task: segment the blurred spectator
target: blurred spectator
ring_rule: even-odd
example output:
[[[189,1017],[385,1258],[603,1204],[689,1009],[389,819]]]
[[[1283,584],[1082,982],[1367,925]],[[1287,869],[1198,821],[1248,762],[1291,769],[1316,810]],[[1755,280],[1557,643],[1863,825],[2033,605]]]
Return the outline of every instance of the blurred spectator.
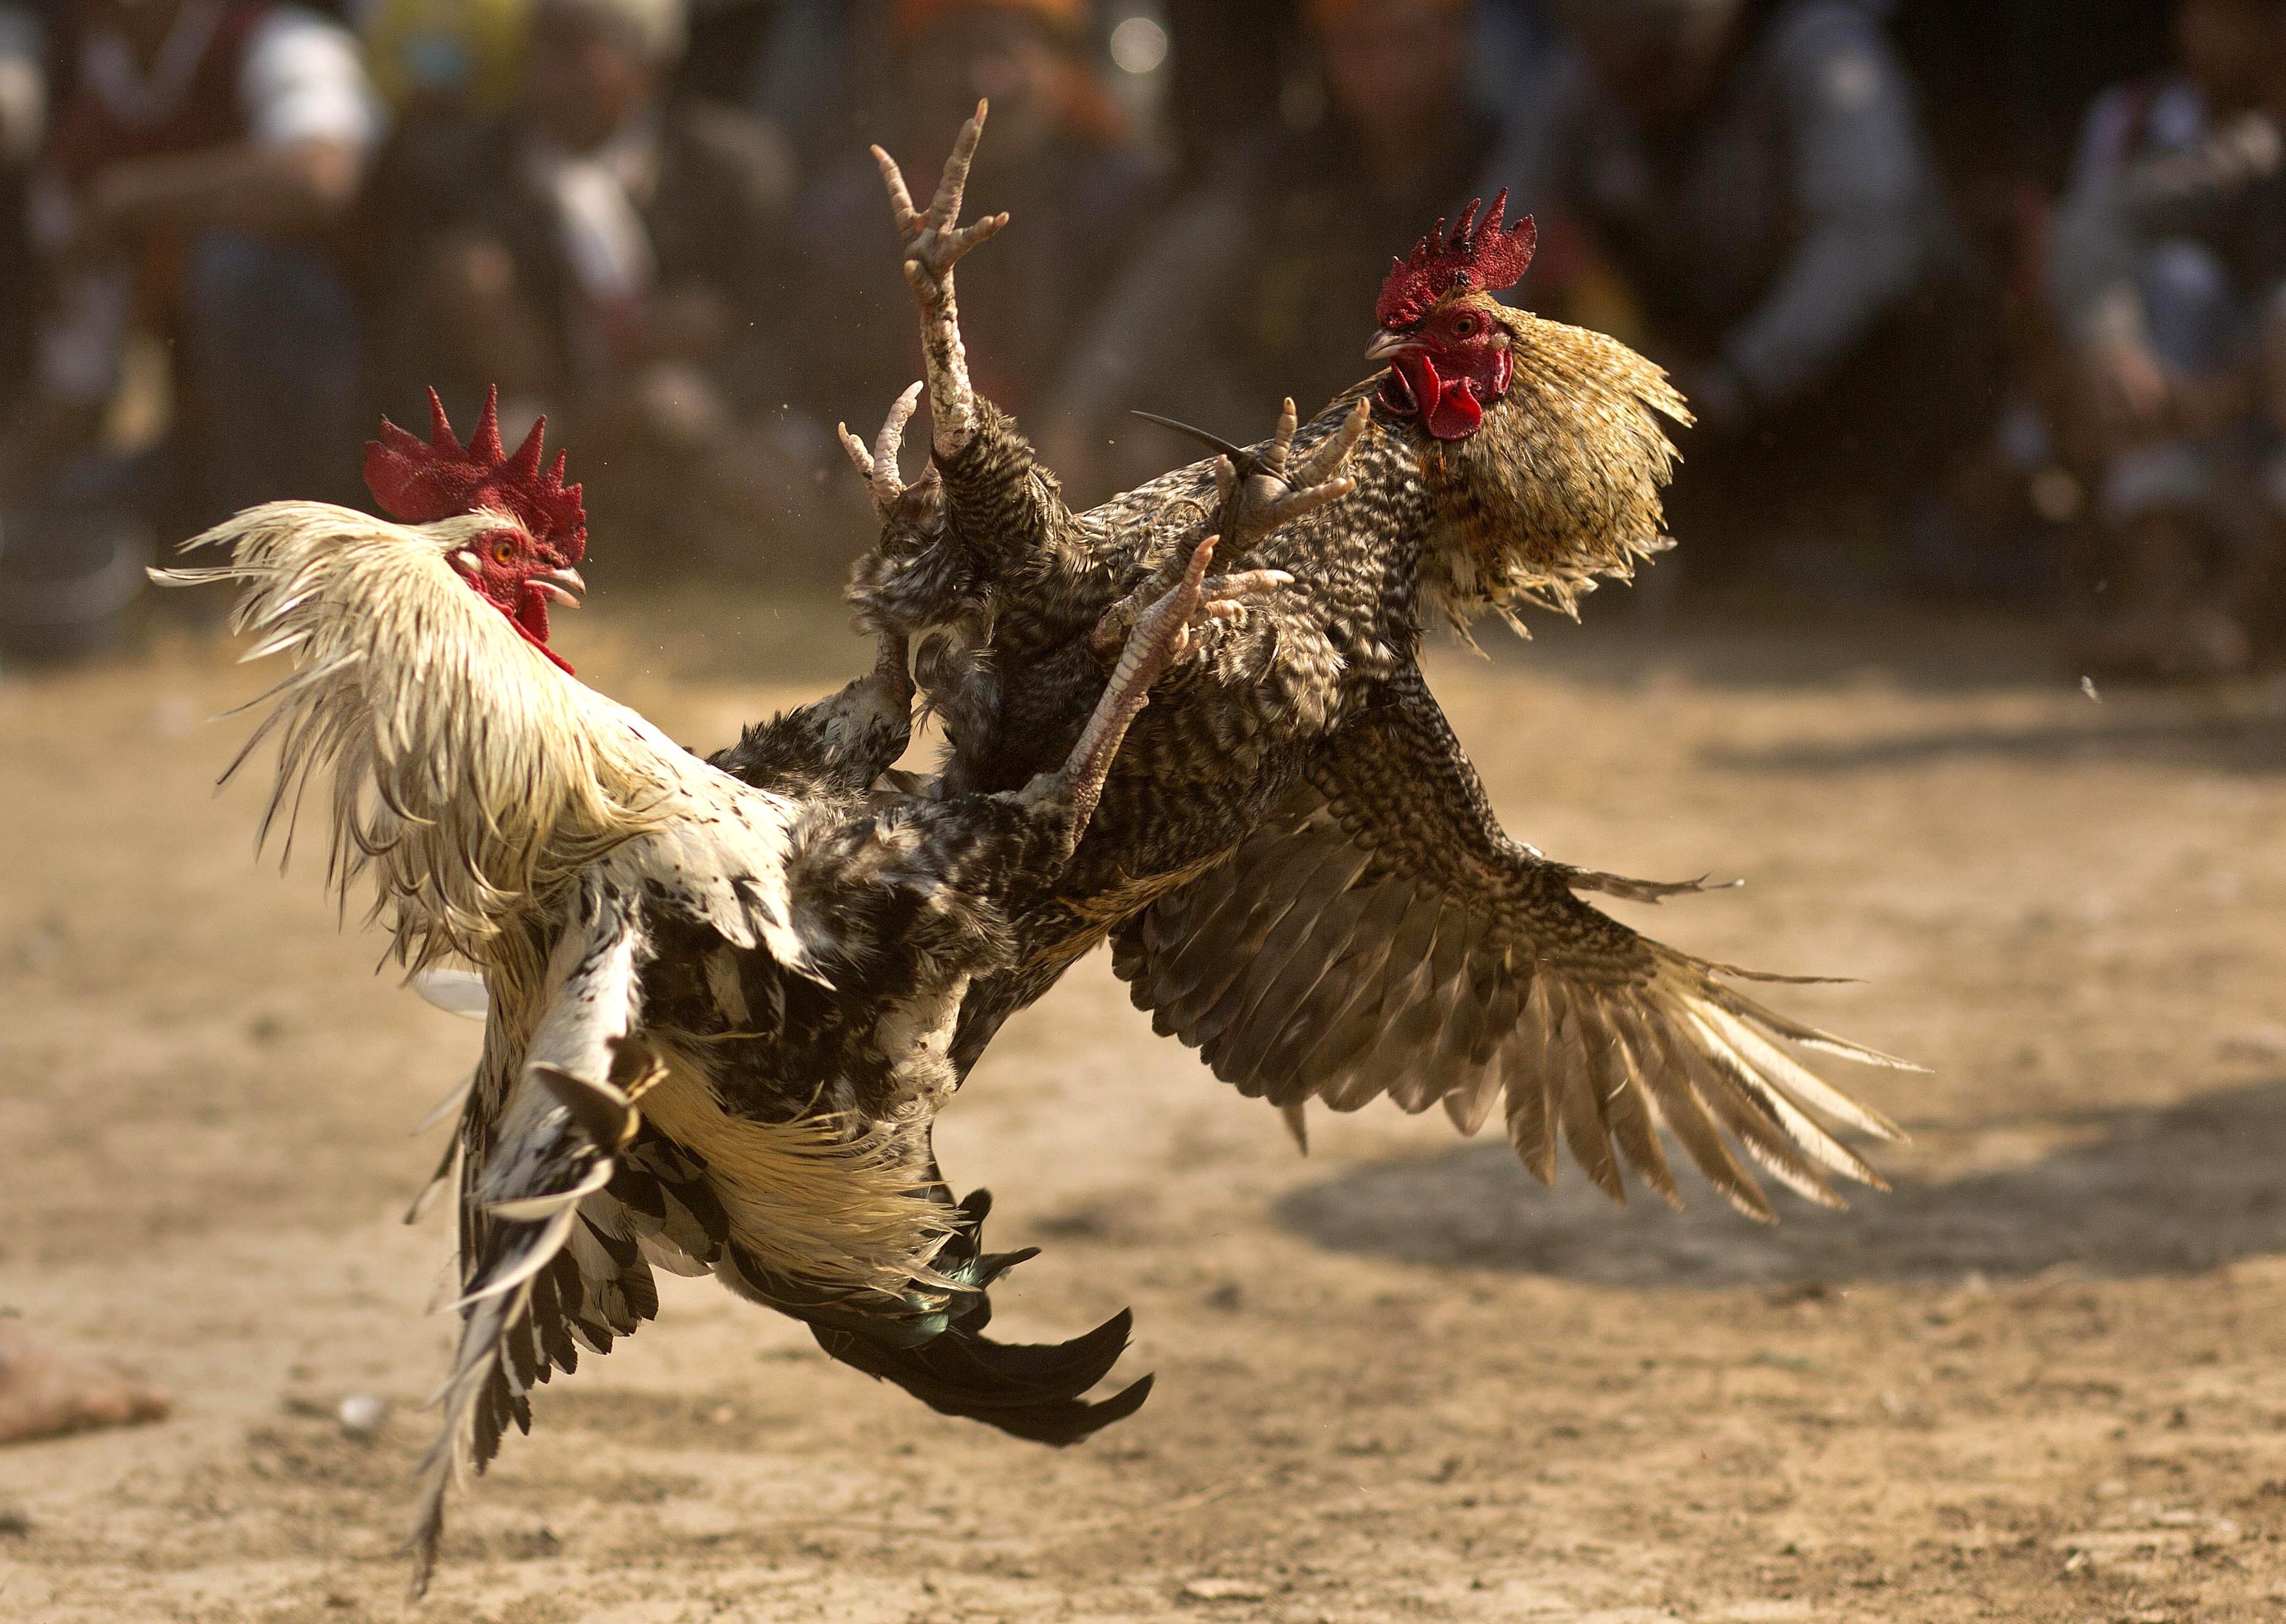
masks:
[[[0,4],[0,288],[28,290],[34,281],[24,187],[46,133],[48,99],[47,42],[40,16],[28,5]],[[32,301],[20,293],[0,308],[0,422],[12,414],[25,379],[30,350]]]
[[[32,396],[0,453],[0,504],[12,508],[11,572],[35,566],[59,602],[99,620],[112,589],[74,580],[128,581],[118,533],[92,516],[131,504],[176,533],[267,497],[334,494],[355,477],[359,338],[351,298],[327,249],[327,233],[349,211],[381,118],[352,38],[337,25],[294,6],[216,0],[77,0],[73,89],[58,107],[31,211],[44,288]],[[145,416],[174,425],[168,445],[176,477],[163,491],[140,486],[101,431],[140,335],[171,343],[171,400],[141,400]],[[164,393],[148,374],[139,381],[146,398]]]
[[[2279,398],[2265,391],[2261,361],[2286,333],[2286,182],[2282,182],[2278,113],[2286,112],[2286,4],[2278,0],[2183,0],[2177,9],[2179,73],[2107,93],[2090,114],[2076,180],[2055,230],[2050,270],[2081,379],[2086,433],[2101,456],[2101,546],[2088,572],[2107,585],[2101,615],[2079,633],[2077,661],[2090,670],[2141,674],[2210,675],[2243,667],[2253,651],[2246,623],[2286,493],[2286,468],[2276,449]]]
[[[779,0],[761,33],[761,43],[750,61],[745,103],[783,135],[807,167],[829,153],[835,162],[847,156],[856,96],[855,6],[844,0]]]
[[[396,115],[416,122],[445,121],[473,115],[503,116],[512,109],[518,95],[533,0],[373,0],[359,13],[359,28],[375,83]]]
[[[45,135],[49,91],[46,36],[42,18],[27,5],[0,4],[0,288],[14,290],[16,296],[0,302],[0,425],[15,421],[28,378],[35,308],[29,292],[35,281],[26,201],[28,177]],[[36,586],[27,591],[17,560],[10,556],[5,513],[0,511],[0,657],[14,651],[24,640],[20,620],[37,633],[52,616],[52,607],[26,601],[41,596]]]
[[[1239,149],[1213,180],[1155,230],[1097,306],[1098,316],[1067,354],[1044,438],[1051,461],[1079,494],[1097,496],[1195,455],[1195,445],[1129,418],[1130,408],[1154,409],[1242,442],[1259,437],[1284,395],[1310,412],[1371,370],[1361,356],[1391,255],[1407,250],[1438,216],[1453,217],[1481,183],[1499,127],[1469,96],[1472,8],[1460,0],[1309,0],[1305,17],[1323,62],[1326,114],[1307,130],[1276,130]]]
[[[774,46],[789,0],[687,0],[689,45],[675,75],[675,89],[682,93],[723,103],[745,105],[761,116],[753,99],[762,55]]]
[[[440,349],[421,272],[442,233],[463,222],[472,207],[467,171],[474,155],[485,156],[487,176],[499,162],[486,148],[521,103],[535,0],[371,0],[356,13],[359,35],[374,79],[391,114],[390,132],[367,177],[355,233],[359,295],[374,319],[368,379],[392,408],[404,409],[407,392],[435,381],[453,394],[465,393],[445,373],[431,377]]]
[[[1497,111],[1505,120],[1520,119],[1535,111],[1541,89],[1539,70],[1548,59],[1556,39],[1541,0],[1477,0],[1475,35],[1470,47],[1472,95],[1482,104]]]
[[[28,4],[0,4],[0,165],[12,169],[26,169],[36,155],[45,133],[47,119],[47,41],[39,12]]]
[[[359,275],[359,294],[369,309],[379,311],[370,374],[387,395],[398,394],[400,361],[423,372],[433,346],[409,327],[428,319],[425,306],[406,296],[414,268],[442,227],[463,208],[463,173],[471,155],[520,103],[534,0],[370,0],[356,15],[367,61],[391,115],[389,135],[367,176],[356,229],[353,264]]]
[[[1147,155],[1127,138],[1085,50],[1082,0],[898,0],[892,15],[900,118],[881,145],[896,154],[922,199],[932,190],[957,130],[981,97],[990,99],[989,125],[967,191],[969,218],[1005,209],[1014,219],[1009,235],[960,265],[958,295],[971,366],[980,388],[1032,425],[1057,369],[1073,352],[1083,319],[1129,256],[1155,182]],[[834,311],[832,320],[810,320],[804,398],[820,418],[871,425],[898,391],[919,374],[920,359],[910,292],[881,181],[871,158],[855,152],[817,185],[802,207],[802,240],[813,312]]]
[[[352,39],[336,26],[294,6],[195,0],[80,0],[75,88],[58,112],[32,210],[51,294],[40,339],[40,429],[51,466],[55,431],[82,444],[116,384],[126,335],[139,320],[180,343],[179,416],[195,508],[217,516],[256,499],[339,485],[319,470],[348,462],[335,429],[353,420],[357,333],[348,298],[323,248],[324,233],[346,216],[381,121]]]
[[[752,531],[783,506],[785,469],[757,421],[785,398],[770,334],[783,311],[792,173],[782,149],[746,114],[673,94],[667,86],[686,38],[682,0],[538,0],[518,110],[435,144],[391,182],[397,244],[385,257],[413,270],[389,293],[388,393],[391,413],[425,422],[418,389],[431,382],[470,415],[486,386],[498,384],[511,428],[547,410],[591,473],[590,500],[603,532],[651,551],[681,547],[719,566],[753,556]]]
[[[1707,540],[1771,532],[1817,550],[1788,558],[1793,568],[1835,572],[1824,586],[1854,589],[1879,563],[1849,556],[1853,541],[1891,552],[1897,516],[1990,414],[1994,309],[1935,176],[1910,86],[1864,0],[1569,0],[1560,8],[1581,49],[1551,85],[1538,136],[1549,199],[1582,225],[1638,305],[1643,347],[1673,371],[1700,422],[1684,438],[1688,465],[1676,487],[1674,522],[1703,559]]]
[[[2168,5],[2144,0],[1879,0],[1907,68],[1920,89],[1939,163],[1978,243],[1998,261],[2010,251],[2021,217],[2064,187],[2081,122],[2091,101],[2106,88],[2153,71],[2167,56]]]

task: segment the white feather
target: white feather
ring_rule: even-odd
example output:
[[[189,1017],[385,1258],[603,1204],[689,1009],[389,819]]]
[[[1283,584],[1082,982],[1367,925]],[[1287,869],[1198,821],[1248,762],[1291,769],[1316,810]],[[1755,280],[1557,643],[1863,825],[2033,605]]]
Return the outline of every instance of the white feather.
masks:
[[[482,976],[473,972],[433,966],[411,976],[409,985],[423,1000],[439,1011],[482,1021],[490,1012],[490,998]]]

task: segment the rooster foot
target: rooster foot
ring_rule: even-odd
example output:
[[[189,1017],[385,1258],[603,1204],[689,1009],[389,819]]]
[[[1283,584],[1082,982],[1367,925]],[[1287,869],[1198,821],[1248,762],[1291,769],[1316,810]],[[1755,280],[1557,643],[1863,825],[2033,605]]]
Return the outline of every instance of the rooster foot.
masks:
[[[1293,398],[1286,398],[1269,446],[1257,453],[1192,425],[1145,410],[1134,414],[1198,441],[1219,453],[1215,467],[1222,532],[1240,551],[1276,528],[1313,512],[1351,493],[1356,481],[1340,471],[1371,422],[1370,401],[1360,398],[1333,435],[1318,444],[1298,465],[1290,461],[1299,422]]]
[[[1151,688],[1193,645],[1195,631],[1215,621],[1239,618],[1246,612],[1246,602],[1290,583],[1291,578],[1277,571],[1259,571],[1208,579],[1207,573],[1219,539],[1210,536],[1192,550],[1174,587],[1152,597],[1132,596],[1107,613],[1095,633],[1097,639],[1111,635],[1123,639],[1117,661],[1105,690],[1060,772],[1043,781],[1052,792],[1068,797],[1074,812],[1070,838],[1076,843],[1092,814],[1113,761],[1131,723],[1148,704]],[[1139,597],[1143,606],[1125,616],[1122,612]]]
[[[931,407],[933,447],[940,459],[950,459],[966,450],[976,433],[978,414],[959,328],[952,272],[960,258],[997,233],[1009,222],[1005,212],[962,227],[958,225],[965,188],[988,110],[982,101],[964,125],[926,213],[917,210],[899,167],[881,147],[872,148],[887,191],[904,257],[903,267],[920,305],[922,343]]]
[[[1109,665],[1131,645],[1147,611],[1181,603],[1191,572],[1202,552],[1210,560],[1220,539],[1209,536],[1189,559],[1175,554],[1101,617],[1090,636],[1090,649],[1100,663]],[[1166,664],[1188,650],[1190,632],[1215,621],[1241,621],[1248,615],[1249,600],[1265,596],[1293,582],[1293,576],[1280,569],[1259,569],[1202,578],[1181,624],[1182,642],[1168,657]]]
[[[1216,464],[1217,491],[1222,503],[1222,530],[1242,548],[1280,526],[1306,516],[1350,493],[1356,480],[1341,471],[1370,422],[1370,402],[1361,398],[1335,433],[1321,441],[1298,463],[1292,461],[1293,443],[1299,426],[1295,402],[1286,398],[1270,446],[1259,453],[1223,454]]]
[[[1069,1445],[1138,1410],[1153,1387],[1147,1374],[1112,1398],[1091,1402],[1081,1397],[1108,1374],[1129,1343],[1132,1316],[1124,1310],[1090,1333],[1061,1344],[1029,1345],[997,1343],[984,1334],[992,1316],[989,1289],[1008,1269],[1037,1255],[1037,1248],[1001,1254],[982,1251],[981,1228],[990,1209],[989,1195],[980,1189],[959,1204],[966,1224],[938,1257],[936,1269],[958,1282],[941,1332],[916,1344],[882,1336],[864,1320],[825,1311],[812,1318],[812,1332],[831,1357],[895,1384],[942,1413],[973,1418],[1019,1438],[1055,1446]]]
[[[943,302],[954,266],[974,248],[991,238],[1009,223],[1007,213],[989,216],[965,227],[958,225],[966,186],[988,112],[988,103],[980,100],[975,114],[964,123],[926,212],[918,210],[898,164],[878,145],[871,149],[886,185],[905,258],[904,270],[917,295],[932,309]]]

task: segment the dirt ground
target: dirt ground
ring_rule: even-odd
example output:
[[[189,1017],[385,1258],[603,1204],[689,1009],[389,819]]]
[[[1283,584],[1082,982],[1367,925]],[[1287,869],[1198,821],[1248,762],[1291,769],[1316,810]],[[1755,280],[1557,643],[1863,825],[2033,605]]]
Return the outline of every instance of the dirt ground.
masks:
[[[1612,1208],[1568,1165],[1550,1195],[1493,1144],[1383,1108],[1317,1122],[1305,1161],[1267,1108],[1235,1098],[1131,1009],[1100,958],[1013,1027],[942,1124],[954,1178],[997,1191],[996,1242],[1047,1248],[997,1293],[1010,1335],[1069,1335],[1131,1304],[1139,1332],[1122,1376],[1157,1371],[1158,1391],[1135,1420],[1061,1454],[947,1419],[822,1358],[803,1331],[699,1282],[668,1281],[661,1321],[539,1395],[537,1430],[460,1501],[428,1617],[461,1621],[1436,1620],[2254,1620],[2286,1613],[2286,684],[2189,695],[2081,692],[2036,629],[1990,623],[1703,627],[1658,637],[1592,625],[1434,664],[1434,681],[1514,831],[1572,862],[1649,876],[1744,875],[1747,888],[1629,915],[1680,946],[1762,967],[1862,976],[1860,985],[1785,990],[1785,1007],[1935,1068],[1846,1078],[1915,1135],[1876,1157],[1896,1188],[1763,1231],[1712,1201]],[[379,943],[336,926],[314,871],[251,865],[252,786],[209,795],[244,725],[202,720],[266,680],[180,630],[99,669],[0,686],[0,1306],[73,1348],[126,1360],[175,1392],[169,1422],[0,1451],[0,1620],[48,1624],[405,1617],[400,1540],[448,1328],[427,1310],[442,1273],[442,1227],[398,1221],[439,1148],[408,1131],[472,1060],[477,1033],[372,974]],[[591,611],[560,640],[590,679],[706,746],[750,715],[838,682],[864,658],[825,603],[656,602]],[[394,1407],[363,1442],[335,1420],[352,1394]]]

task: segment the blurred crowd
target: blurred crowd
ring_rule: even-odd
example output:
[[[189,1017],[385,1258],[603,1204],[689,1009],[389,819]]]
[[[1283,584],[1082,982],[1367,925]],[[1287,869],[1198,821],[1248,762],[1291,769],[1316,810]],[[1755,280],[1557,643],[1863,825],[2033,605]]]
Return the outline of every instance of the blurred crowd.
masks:
[[[602,562],[620,579],[831,577],[865,524],[832,425],[869,429],[919,367],[909,296],[868,143],[879,141],[926,185],[979,96],[994,109],[970,197],[1017,225],[960,271],[964,320],[980,383],[1021,418],[1076,496],[1091,501],[1190,454],[1135,407],[1251,438],[1287,393],[1311,407],[1358,378],[1381,276],[1432,220],[1502,188],[1541,219],[1541,257],[1517,296],[1539,311],[1617,333],[1673,370],[1697,411],[1672,516],[1691,545],[1651,572],[1636,612],[1723,594],[1879,604],[1922,595],[2055,615],[2082,671],[2194,680],[2249,669],[2286,640],[2286,0],[0,0],[0,646],[62,652],[101,641],[155,548],[249,502],[288,495],[357,501],[358,449],[379,413],[424,424],[430,384],[463,422],[493,384],[510,434],[545,412],[588,482]]]

